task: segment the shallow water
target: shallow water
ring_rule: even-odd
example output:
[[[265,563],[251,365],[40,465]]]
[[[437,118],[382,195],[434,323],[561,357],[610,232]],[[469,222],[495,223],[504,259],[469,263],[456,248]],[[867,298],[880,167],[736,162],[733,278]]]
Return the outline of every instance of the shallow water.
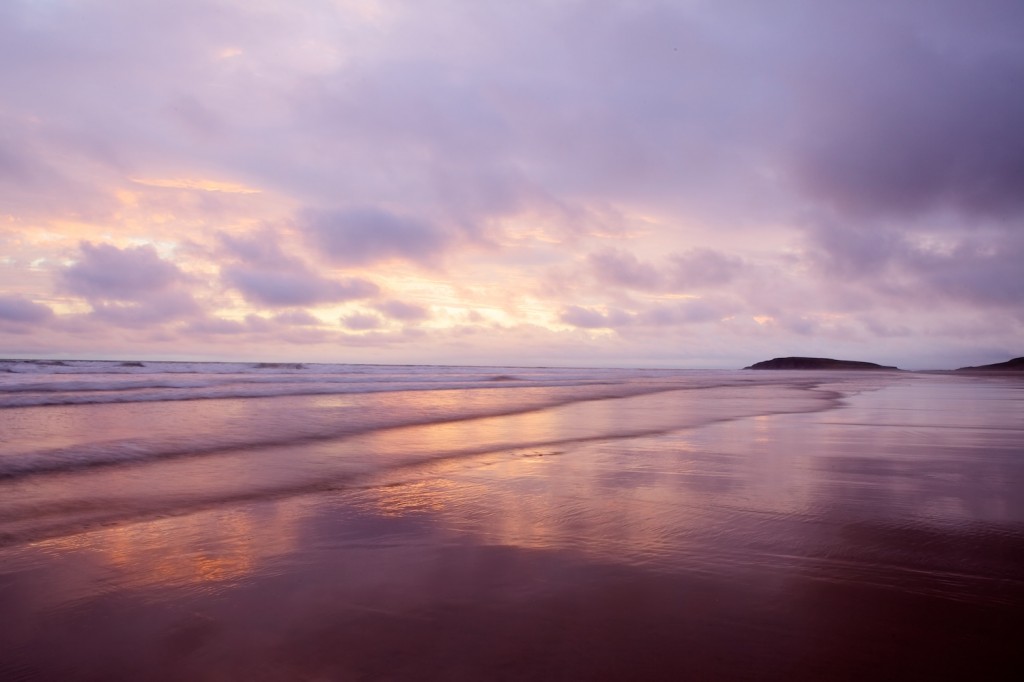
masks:
[[[665,373],[543,370],[545,385],[492,382],[473,388],[436,388],[456,373],[481,381],[526,370],[439,370],[417,368],[421,390],[10,408],[1,412],[0,525],[0,679],[912,679],[1020,679],[1024,608],[1024,381],[939,375],[778,372]]]

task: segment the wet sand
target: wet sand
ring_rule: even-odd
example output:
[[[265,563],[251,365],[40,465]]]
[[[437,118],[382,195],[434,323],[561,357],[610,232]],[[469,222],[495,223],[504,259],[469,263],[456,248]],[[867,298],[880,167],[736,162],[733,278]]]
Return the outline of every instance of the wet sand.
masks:
[[[813,411],[797,396],[793,413],[744,417],[671,430],[672,393],[631,403],[605,401],[478,422],[429,426],[373,436],[380,454],[452,447],[452,442],[501,443],[503,430],[567,436],[561,444],[492,450],[376,472],[345,485],[210,506],[127,521],[111,515],[102,526],[8,542],[0,551],[0,674],[4,680],[671,680],[1022,679],[1024,672],[1024,382],[1017,379],[921,375],[882,380]],[[567,437],[598,417],[639,424],[634,438]],[[134,485],[130,468],[119,474],[119,486]],[[337,445],[309,445],[312,458]],[[738,400],[734,391],[706,399]]]

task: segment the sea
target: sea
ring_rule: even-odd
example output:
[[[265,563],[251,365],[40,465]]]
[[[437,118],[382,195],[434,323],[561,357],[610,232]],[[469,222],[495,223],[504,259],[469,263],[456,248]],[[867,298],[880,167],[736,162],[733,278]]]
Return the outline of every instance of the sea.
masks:
[[[0,680],[269,680],[1024,679],[1024,377],[888,371],[712,370],[56,360],[5,360],[0,369]]]

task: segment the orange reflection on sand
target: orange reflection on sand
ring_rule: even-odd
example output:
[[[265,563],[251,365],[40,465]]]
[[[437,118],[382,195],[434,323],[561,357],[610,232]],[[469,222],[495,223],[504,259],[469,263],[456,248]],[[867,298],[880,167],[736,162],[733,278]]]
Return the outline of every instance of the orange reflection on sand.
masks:
[[[592,401],[565,408],[548,409],[513,415],[390,430],[377,433],[363,442],[378,456],[420,464],[400,467],[379,478],[368,502],[377,511],[391,516],[428,513],[439,519],[444,526],[480,535],[489,543],[536,549],[569,548],[616,561],[623,556],[648,557],[663,551],[668,531],[683,528],[703,515],[678,475],[690,469],[684,447],[675,443],[667,454],[664,446],[648,444],[651,456],[623,456],[622,448],[637,449],[641,440],[612,438],[591,443],[564,442],[579,438],[588,439],[615,428],[623,410],[632,408],[617,401]],[[416,400],[424,401],[423,410],[430,409],[438,395],[403,396],[403,407],[412,411]],[[673,418],[671,414],[655,419],[656,427]],[[465,393],[454,393],[445,397],[465,399]],[[441,460],[431,456],[450,455]]]
[[[499,451],[476,457],[434,463],[414,481],[386,483],[373,491],[372,505],[390,515],[430,513],[444,526],[477,535],[487,544],[537,549],[571,549],[605,560],[618,561],[627,556],[644,560],[664,553],[668,531],[699,522],[704,512],[688,501],[690,497],[673,476],[645,476],[642,483],[627,483],[610,490],[606,478],[611,474],[599,450],[607,445],[597,444],[590,446],[549,447]],[[544,430],[546,418],[540,420],[537,429]]]
[[[139,522],[34,543],[34,547],[49,551],[83,550],[99,555],[102,562],[122,575],[132,586],[185,586],[237,581],[257,571],[266,560],[294,551],[297,543],[297,525],[304,515],[297,504],[278,504],[267,508],[196,513],[178,517]]]
[[[548,409],[512,415],[480,418],[415,427],[400,435],[409,438],[411,450],[420,453],[443,452],[503,450],[513,448],[519,444],[557,440],[575,436],[575,425],[567,422],[564,415],[560,411]],[[460,392],[452,392],[451,400],[459,400],[463,405],[467,398],[477,398],[477,396]],[[419,399],[436,403],[429,395],[424,395]],[[478,396],[485,400],[486,396]]]
[[[458,503],[460,489],[453,481],[445,479],[430,479],[404,484],[397,484],[381,488],[375,500],[375,507],[386,516],[398,516],[419,512],[442,512],[451,505]]]

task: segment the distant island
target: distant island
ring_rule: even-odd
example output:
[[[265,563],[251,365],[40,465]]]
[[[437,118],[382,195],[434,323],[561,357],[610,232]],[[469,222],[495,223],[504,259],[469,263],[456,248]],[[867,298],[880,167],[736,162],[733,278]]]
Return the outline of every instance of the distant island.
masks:
[[[954,371],[1024,371],[1024,357],[1018,357],[1005,362],[979,366],[969,367],[963,367]]]
[[[743,369],[768,370],[849,370],[897,370],[897,367],[883,366],[872,362],[840,360],[825,358],[797,357],[785,357],[759,362]]]

